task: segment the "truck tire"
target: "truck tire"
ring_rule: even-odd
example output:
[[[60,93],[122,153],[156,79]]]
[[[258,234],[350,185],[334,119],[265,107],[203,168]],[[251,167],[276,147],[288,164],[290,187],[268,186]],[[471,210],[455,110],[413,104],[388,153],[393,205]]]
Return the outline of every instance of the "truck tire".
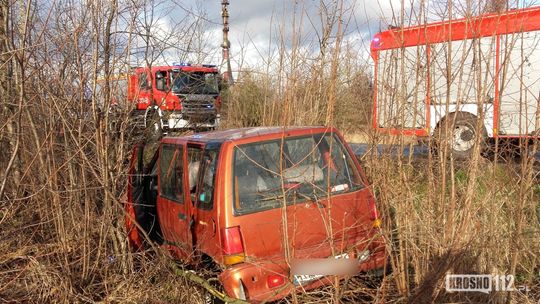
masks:
[[[145,128],[144,135],[145,133],[145,138],[147,142],[151,142],[158,141],[162,137],[163,133],[161,118],[159,114],[157,109],[150,109],[146,111],[144,120]]]
[[[434,132],[436,146],[438,153],[446,146],[451,156],[456,159],[463,160],[470,159],[473,154],[477,140],[477,133],[480,132],[480,152],[482,152],[486,149],[487,132],[483,124],[478,132],[477,127],[477,117],[469,113],[463,112],[455,112],[447,115],[444,119],[440,121]],[[446,124],[448,121],[448,130],[446,130]]]

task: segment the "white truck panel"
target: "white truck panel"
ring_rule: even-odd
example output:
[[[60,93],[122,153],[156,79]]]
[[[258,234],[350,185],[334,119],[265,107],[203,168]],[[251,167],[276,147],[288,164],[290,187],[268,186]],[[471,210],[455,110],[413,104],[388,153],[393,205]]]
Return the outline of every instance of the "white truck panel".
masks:
[[[540,31],[519,33],[506,35],[501,37],[501,80],[500,84],[501,88],[500,103],[500,134],[511,135],[526,135],[540,129],[539,96],[540,90]]]
[[[378,125],[387,128],[424,128],[426,124],[425,109],[427,71],[426,67],[427,61],[426,50],[426,46],[415,46],[402,49],[392,49],[379,52],[380,59],[378,67],[378,73],[377,86],[379,89],[377,93],[378,107],[377,105],[378,117]]]

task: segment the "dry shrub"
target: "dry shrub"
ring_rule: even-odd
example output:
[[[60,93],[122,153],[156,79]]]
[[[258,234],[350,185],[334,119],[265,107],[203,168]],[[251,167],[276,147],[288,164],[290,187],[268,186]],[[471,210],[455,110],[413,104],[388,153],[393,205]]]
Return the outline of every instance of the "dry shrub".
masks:
[[[264,80],[254,74],[245,71],[242,83],[231,88],[227,92],[222,98],[227,101],[225,102],[224,115],[225,116],[224,123],[225,127],[244,127],[259,126],[264,124],[263,119],[265,116],[265,109],[270,100],[274,99],[272,91],[264,87]]]
[[[56,24],[48,26],[49,7],[28,1],[1,4],[3,23],[0,27],[1,45],[0,98],[2,105],[0,116],[0,158],[2,190],[0,196],[0,302],[80,302],[159,303],[174,302],[193,303],[199,300],[200,289],[174,274],[167,256],[158,251],[131,253],[128,249],[123,227],[122,197],[125,187],[130,145],[129,112],[126,108],[113,115],[108,110],[115,87],[87,98],[86,86],[99,77],[106,77],[128,66],[122,59],[129,57],[129,48],[129,40],[111,38],[118,25],[118,14],[127,14],[122,22],[133,23],[132,31],[143,33],[153,25],[136,18],[140,11],[154,6],[152,0],[139,3],[89,2],[87,6],[52,7],[50,12]],[[393,273],[374,286],[356,278],[284,300],[317,303],[338,302],[499,302],[510,296],[514,302],[533,303],[538,299],[540,190],[537,171],[528,157],[508,163],[477,158],[470,163],[460,163],[431,157],[418,163],[406,158],[378,157],[372,153],[363,160],[382,212]],[[371,88],[369,66],[357,59],[352,47],[342,40],[350,11],[339,1],[322,1],[328,9],[321,12],[322,23],[315,29],[321,38],[315,55],[309,46],[300,47],[302,29],[297,27],[293,43],[277,41],[282,47],[263,70],[241,71],[239,83],[228,91],[224,126],[228,127],[321,124],[337,126],[349,132],[359,133],[370,142],[379,142],[379,136],[366,130],[370,118]],[[527,285],[532,291],[526,296],[516,292],[481,295],[444,293],[444,275],[449,271],[455,273],[482,273],[515,274],[517,285]],[[393,143],[404,145],[411,141],[397,137]],[[160,50],[148,50],[150,63]],[[113,43],[112,49],[104,50],[107,41]],[[116,53],[120,48],[128,53]],[[40,47],[25,48],[26,44]]]
[[[153,46],[143,51],[145,62],[153,63],[163,50],[161,46],[183,35],[193,35],[193,31],[188,29],[193,20],[180,19],[176,37],[164,37],[164,33],[153,32],[156,23],[154,11],[157,1],[107,1],[39,3],[35,1],[5,2],[0,4],[0,102],[0,146],[4,152],[0,157],[0,244],[0,302],[69,303],[102,301],[116,303],[196,302],[200,293],[198,287],[175,275],[170,265],[170,258],[161,252],[130,253],[124,229],[123,197],[126,186],[128,162],[133,141],[130,108],[110,105],[126,92],[110,80],[112,76],[128,70],[132,44],[145,42]]]
[[[328,122],[334,123],[340,128],[354,132],[364,129],[371,116],[371,84],[367,72],[368,68],[362,65],[350,66],[343,64],[337,64],[340,68],[340,78],[334,81],[339,82],[335,92],[330,93],[330,89],[332,78],[318,77],[319,73],[324,73],[325,67],[321,70],[320,66],[307,66],[295,71],[299,78],[288,79],[286,85],[281,87],[271,75],[246,71],[241,72],[242,77],[236,85],[230,89],[224,98],[225,102],[224,112],[225,120],[225,127],[241,127],[267,125],[322,125],[326,124],[330,94],[334,95],[335,109]]]
[[[514,163],[499,163],[481,159],[477,163],[479,170],[474,173],[471,162],[450,164],[447,168],[440,168],[440,160],[432,158],[416,160],[412,163],[406,158],[367,156],[365,161],[386,222],[386,230],[393,270],[392,278],[399,293],[408,298],[411,303],[440,302],[471,302],[500,303],[509,298],[522,303],[533,303],[537,295],[534,291],[538,286],[538,277],[540,244],[536,240],[540,231],[540,222],[538,216],[540,193],[538,186],[539,173],[534,168]],[[499,292],[487,294],[469,293],[446,293],[444,287],[446,273],[463,274],[514,274],[516,286],[527,286],[531,291],[527,293],[513,292]],[[474,188],[472,192],[467,191],[472,184]]]

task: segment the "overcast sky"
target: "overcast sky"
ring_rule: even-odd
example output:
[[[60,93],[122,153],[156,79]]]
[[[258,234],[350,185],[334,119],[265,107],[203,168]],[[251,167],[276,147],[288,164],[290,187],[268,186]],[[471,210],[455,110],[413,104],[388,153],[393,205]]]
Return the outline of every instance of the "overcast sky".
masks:
[[[233,0],[230,6],[231,24],[231,43],[233,43],[233,52],[235,51],[234,46],[247,46],[246,55],[248,64],[256,64],[260,58],[260,49],[271,49],[273,44],[277,43],[280,30],[285,31],[285,37],[290,36],[294,17],[296,11],[296,28],[301,27],[303,38],[301,43],[313,46],[317,44],[317,32],[321,31],[320,18],[320,1],[305,1],[295,7],[292,1],[279,1],[265,0],[261,1]],[[359,0],[355,1],[345,1],[344,7],[346,22],[345,34],[349,40],[355,40],[362,56],[366,56],[370,39],[382,27],[386,28],[387,24],[392,23],[392,12],[400,9],[400,0],[387,0],[380,4],[373,0]],[[273,37],[269,37],[272,32]],[[301,21],[302,25],[298,25]]]
[[[237,70],[240,65],[244,68],[264,66],[264,62],[269,53],[276,50],[281,40],[287,45],[291,43],[292,33],[301,29],[301,36],[300,44],[308,48],[312,48],[317,45],[318,38],[317,33],[321,31],[320,6],[320,0],[310,0],[296,1],[276,0],[230,0],[229,11],[231,54],[233,70]],[[344,0],[344,6],[346,23],[345,36],[349,42],[358,44],[359,55],[367,58],[367,53],[370,37],[382,28],[386,28],[392,21],[393,12],[399,12],[401,0],[385,0],[380,2],[372,0]],[[190,12],[204,12],[205,23],[209,55],[205,60],[215,63],[221,63],[221,50],[220,46],[222,37],[221,0],[173,0],[172,4],[165,9],[175,11],[174,7],[182,7],[177,11]],[[293,22],[295,22],[296,31],[293,30]],[[174,18],[174,13],[170,13],[170,18]],[[328,4],[333,1],[323,1]]]
[[[230,27],[231,57],[234,70],[238,70],[240,66],[244,68],[264,66],[265,58],[277,48],[280,41],[284,41],[286,45],[291,42],[294,20],[296,32],[301,28],[302,38],[299,43],[309,49],[317,46],[317,33],[320,29],[320,0],[302,0],[298,1],[278,0],[230,0],[229,10],[230,20]],[[358,47],[358,56],[369,61],[368,50],[370,38],[376,33],[387,28],[389,24],[399,24],[399,17],[401,9],[401,0],[344,0],[345,20],[346,25],[345,34],[346,40]],[[173,4],[166,10],[189,12],[203,12],[205,20],[206,46],[209,55],[204,60],[217,64],[221,63],[221,0],[170,0]],[[445,15],[447,8],[447,0],[427,0],[428,21],[441,20],[437,15]],[[414,15],[415,4],[411,4],[411,0],[405,0],[405,14],[412,18],[405,17],[405,25],[412,25],[418,22]],[[519,6],[530,6],[539,2],[539,0],[519,0]],[[455,5],[466,1],[456,0]],[[469,3],[478,3],[478,1],[473,1]],[[325,3],[334,2],[325,0]],[[174,12],[169,15],[174,16]]]

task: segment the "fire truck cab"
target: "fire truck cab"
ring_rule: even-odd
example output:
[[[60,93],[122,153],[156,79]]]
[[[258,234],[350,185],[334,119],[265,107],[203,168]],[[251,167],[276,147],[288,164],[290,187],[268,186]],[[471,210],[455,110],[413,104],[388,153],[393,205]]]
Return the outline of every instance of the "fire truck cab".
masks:
[[[220,117],[219,110],[221,104],[220,89],[220,75],[215,65],[194,65],[187,63],[175,63],[171,66],[163,66],[141,67],[134,68],[128,78],[128,101],[135,105],[136,113],[144,127],[154,129],[154,131],[201,128],[206,129],[215,129],[219,124]]]

